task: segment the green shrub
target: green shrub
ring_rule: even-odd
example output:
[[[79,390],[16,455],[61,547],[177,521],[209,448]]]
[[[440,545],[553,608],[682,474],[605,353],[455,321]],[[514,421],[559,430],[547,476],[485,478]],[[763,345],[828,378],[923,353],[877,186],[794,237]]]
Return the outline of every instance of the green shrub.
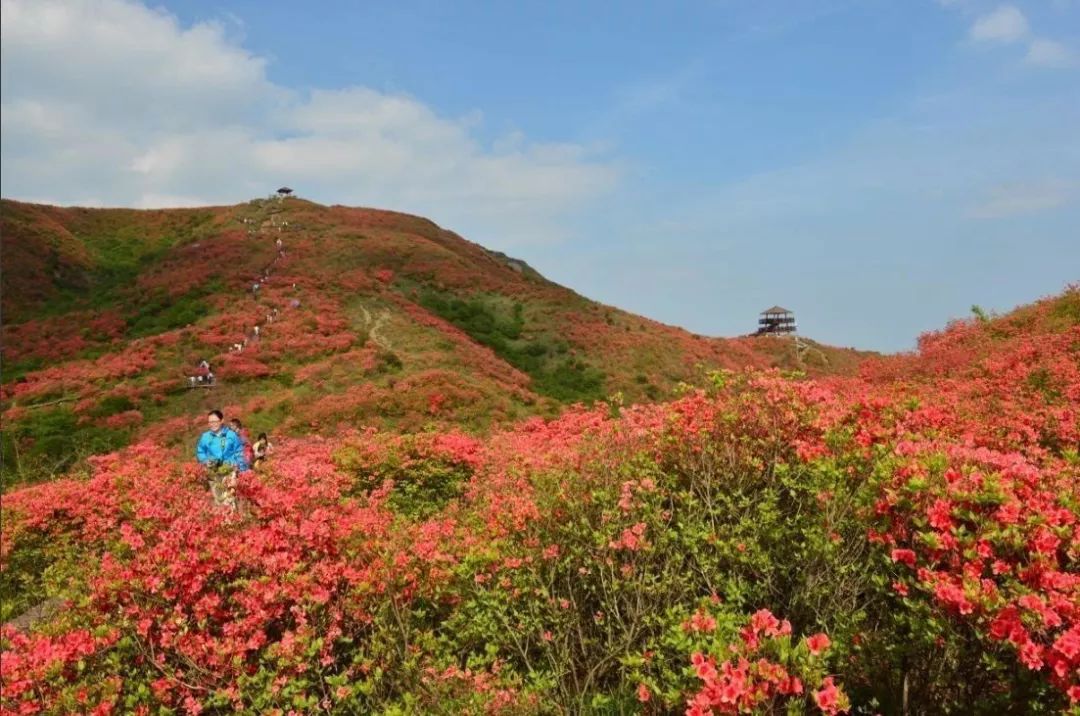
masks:
[[[472,467],[446,458],[419,453],[410,442],[406,441],[400,451],[392,453],[376,465],[367,464],[350,450],[343,451],[336,456],[337,463],[357,477],[352,494],[364,493],[379,487],[389,480],[394,482],[388,503],[398,513],[412,519],[423,519],[442,509],[452,500],[460,496],[464,486],[473,473]]]
[[[591,368],[580,360],[569,359],[557,363],[554,367],[534,373],[534,391],[564,402],[575,402],[579,401],[590,402],[602,399],[604,395],[604,375],[601,371]]]
[[[137,312],[127,318],[128,329],[127,334],[129,338],[135,338],[154,335],[186,326],[193,323],[210,314],[211,308],[202,299],[206,294],[206,290],[199,290],[174,299],[163,291],[152,294],[141,301]]]
[[[102,399],[94,408],[90,413],[93,417],[105,417],[135,409],[136,405],[127,396],[113,395],[109,395]]]
[[[33,411],[23,420],[5,429],[0,437],[0,487],[5,490],[15,484],[43,480],[65,472],[81,460],[90,455],[112,452],[130,443],[130,431],[87,424],[80,425],[74,412],[63,407],[46,410]]]
[[[421,305],[460,328],[476,341],[491,348],[498,356],[533,379],[532,387],[535,392],[562,402],[592,402],[604,398],[604,373],[578,360],[561,358],[568,350],[568,344],[560,339],[550,342],[540,338],[529,341],[520,340],[525,326],[522,303],[515,303],[509,319],[499,317],[482,299],[474,298],[467,301],[456,298],[447,298],[429,290],[421,296]]]
[[[35,357],[13,362],[11,361],[2,361],[2,365],[0,365],[0,383],[9,384],[16,382],[30,372],[41,369],[44,365],[44,359],[40,357]]]

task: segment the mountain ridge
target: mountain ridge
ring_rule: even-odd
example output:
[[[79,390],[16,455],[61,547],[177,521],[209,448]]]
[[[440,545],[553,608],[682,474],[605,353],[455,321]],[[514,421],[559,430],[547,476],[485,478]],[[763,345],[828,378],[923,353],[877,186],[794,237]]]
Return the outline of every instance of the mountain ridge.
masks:
[[[534,415],[555,416],[564,405],[616,396],[629,403],[667,398],[679,384],[700,379],[704,368],[794,368],[812,375],[851,373],[865,354],[806,342],[802,351],[789,338],[707,338],[599,303],[544,278],[525,262],[476,244],[422,217],[377,209],[327,206],[290,198],[257,200],[238,205],[169,210],[62,208],[3,200],[0,227],[6,266],[3,408],[31,453],[44,450],[31,433],[53,435],[57,445],[44,451],[65,465],[79,433],[90,431],[101,446],[115,449],[141,433],[180,445],[189,439],[192,417],[219,406],[250,419],[253,429],[305,433],[344,424],[371,424],[408,430],[451,424],[477,429]],[[213,391],[189,391],[188,380],[201,359],[210,360],[220,381]],[[37,415],[46,412],[58,423],[50,427]],[[228,350],[247,338],[243,351]]]

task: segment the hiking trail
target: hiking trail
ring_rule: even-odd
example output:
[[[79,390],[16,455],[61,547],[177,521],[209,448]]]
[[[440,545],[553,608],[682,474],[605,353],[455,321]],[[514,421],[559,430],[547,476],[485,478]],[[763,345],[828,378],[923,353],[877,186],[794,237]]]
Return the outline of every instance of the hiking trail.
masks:
[[[361,310],[364,316],[364,325],[371,340],[382,348],[389,351],[392,350],[392,342],[380,333],[380,329],[390,317],[390,311],[383,308],[373,322],[371,313],[366,307],[360,306]]]

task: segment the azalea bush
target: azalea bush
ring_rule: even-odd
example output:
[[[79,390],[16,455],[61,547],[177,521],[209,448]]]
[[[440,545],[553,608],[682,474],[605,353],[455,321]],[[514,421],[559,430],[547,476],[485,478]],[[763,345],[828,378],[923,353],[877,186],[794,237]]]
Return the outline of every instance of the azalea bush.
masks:
[[[921,354],[868,365],[859,377],[811,381],[773,371],[719,370],[669,403],[623,407],[617,402],[568,409],[555,419],[532,418],[480,437],[446,427],[409,434],[354,426],[329,439],[308,435],[282,441],[265,471],[240,475],[238,511],[215,510],[199,467],[166,458],[155,441],[89,460],[87,473],[5,493],[0,544],[0,581],[6,618],[48,599],[63,605],[27,633],[3,628],[2,709],[22,713],[544,713],[1059,713],[1080,705],[1080,334],[1070,293],[1014,315],[959,323],[922,340]],[[134,422],[145,401],[138,392],[85,404],[86,419]],[[345,416],[383,393],[360,386],[318,401],[327,416]],[[456,399],[448,383],[418,399],[430,418]],[[331,315],[322,323],[328,337],[340,329]]]

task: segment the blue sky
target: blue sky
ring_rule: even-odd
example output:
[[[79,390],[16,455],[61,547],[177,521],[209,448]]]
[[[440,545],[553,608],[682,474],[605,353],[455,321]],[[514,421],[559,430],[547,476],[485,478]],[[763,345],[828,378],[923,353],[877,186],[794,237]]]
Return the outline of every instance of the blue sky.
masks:
[[[3,195],[62,203],[163,206],[242,201],[285,181],[313,201],[385,207],[422,214],[470,239],[525,259],[549,277],[595,299],[708,335],[735,335],[752,329],[758,310],[779,303],[795,310],[804,334],[829,343],[892,351],[910,349],[919,333],[969,313],[972,304],[1003,311],[1080,281],[1080,50],[1080,1],[999,2],[972,0],[840,0],[676,3],[570,3],[324,2],[312,5],[224,0],[171,2],[153,8],[118,0],[87,4],[3,1]]]

